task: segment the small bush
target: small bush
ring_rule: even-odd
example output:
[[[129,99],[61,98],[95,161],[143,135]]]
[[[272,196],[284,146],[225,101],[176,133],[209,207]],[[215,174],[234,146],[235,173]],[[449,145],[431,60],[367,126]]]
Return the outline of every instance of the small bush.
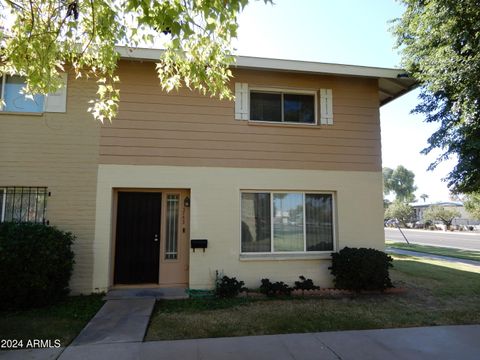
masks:
[[[0,283],[2,287],[0,294],[0,309],[20,309],[38,307],[53,304],[69,293],[68,285],[72,273],[74,261],[71,246],[75,237],[70,233],[61,231],[54,227],[40,224],[26,223],[1,223],[0,228]]]
[[[332,265],[329,269],[334,277],[335,288],[340,289],[345,289],[357,291],[366,290],[384,290],[393,286],[389,276],[389,268],[393,267],[392,262],[393,259],[385,253],[374,249],[360,248],[350,248],[346,247],[337,253],[332,253]]]
[[[295,281],[294,291],[295,290],[301,290],[302,292],[303,295],[305,291],[316,290],[320,289],[320,287],[315,285],[314,284],[312,280],[313,279],[307,279],[302,275],[300,276],[299,277],[300,281]]]
[[[244,281],[238,281],[235,277],[231,278],[224,276],[220,278],[217,277],[215,292],[215,295],[220,298],[233,298],[239,295],[240,292],[247,291],[247,288],[244,287]]]
[[[293,289],[283,282],[279,282],[271,283],[269,279],[262,279],[261,282],[260,291],[267,296],[271,297],[279,295],[290,296]]]

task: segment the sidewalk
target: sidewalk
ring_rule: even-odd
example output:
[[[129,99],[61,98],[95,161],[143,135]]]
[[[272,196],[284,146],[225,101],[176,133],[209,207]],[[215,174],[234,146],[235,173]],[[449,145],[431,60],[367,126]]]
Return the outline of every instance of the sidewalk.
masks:
[[[446,256],[427,253],[414,251],[410,250],[399,249],[391,247],[388,247],[384,250],[388,253],[393,253],[401,255],[406,255],[418,257],[422,258],[426,258],[451,262],[456,263],[466,264],[468,265],[480,267],[480,261],[471,260],[467,259],[463,259],[452,257]]]
[[[198,360],[202,359],[215,360],[244,360],[293,360],[321,359],[330,360],[362,360],[366,359],[379,360],[409,360],[446,359],[478,360],[480,352],[480,325],[470,325],[468,326],[446,326],[415,328],[332,332],[259,336],[168,341],[116,343],[106,344],[70,346],[61,353],[59,359],[64,360],[114,359],[119,360],[135,359],[146,360]],[[52,359],[56,357],[49,357],[46,349],[34,355],[24,350],[0,353],[0,359]]]
[[[436,233],[444,235],[466,235],[480,237],[480,231],[457,231],[459,230],[453,231],[438,230],[418,229],[410,229],[402,228],[402,231],[407,232],[429,233]],[[398,228],[392,227],[384,227],[384,229],[390,229],[395,230]]]

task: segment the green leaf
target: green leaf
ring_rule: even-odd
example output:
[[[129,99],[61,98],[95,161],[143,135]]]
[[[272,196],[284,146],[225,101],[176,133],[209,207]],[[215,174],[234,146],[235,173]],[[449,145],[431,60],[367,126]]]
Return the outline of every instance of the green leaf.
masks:
[[[0,20],[8,16],[14,21],[5,22],[6,26],[0,30],[0,73],[18,73],[26,76],[27,82],[26,91],[30,94],[46,94],[56,91],[61,85],[60,72],[70,68],[76,78],[92,78],[98,80],[97,97],[91,101],[89,110],[98,121],[112,120],[116,116],[119,102],[118,82],[115,78],[119,56],[115,49],[116,44],[140,45],[148,47],[153,46],[158,39],[165,43],[166,50],[159,61],[158,74],[162,89],[169,91],[185,85],[202,93],[223,98],[232,98],[228,83],[232,77],[228,69],[231,62],[231,41],[236,35],[238,14],[248,4],[247,0],[228,0],[190,1],[128,0],[120,2],[111,0],[90,1],[82,0],[77,1],[79,17],[69,6],[75,3],[54,0],[32,1],[21,0],[13,2],[5,2],[4,12],[0,16]]]
[[[441,151],[435,162],[430,165],[431,170],[444,160],[453,157],[459,160],[447,177],[449,187],[455,192],[476,192],[480,190],[480,87],[480,12],[480,8],[477,0],[450,1],[446,0],[400,0],[405,7],[405,11],[401,18],[393,21],[393,26],[391,30],[396,37],[397,45],[402,54],[402,64],[410,74],[421,82],[420,102],[413,112],[423,114],[426,122],[438,124],[438,130],[434,132],[428,140],[428,146],[421,152],[426,154],[436,150]]]

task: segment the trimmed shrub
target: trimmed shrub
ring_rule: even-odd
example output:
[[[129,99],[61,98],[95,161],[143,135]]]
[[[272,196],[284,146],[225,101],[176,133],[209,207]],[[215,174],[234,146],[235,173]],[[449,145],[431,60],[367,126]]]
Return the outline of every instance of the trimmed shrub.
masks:
[[[235,277],[231,278],[227,276],[223,276],[222,278],[217,278],[215,291],[215,295],[220,298],[233,298],[239,295],[240,292],[247,291],[247,288],[244,287],[244,281],[238,281]]]
[[[57,302],[69,293],[68,287],[74,264],[74,255],[70,248],[75,238],[71,233],[61,231],[54,227],[46,225],[30,223],[0,223],[0,283],[2,287],[0,294],[0,309],[21,309],[45,306]]]
[[[260,291],[267,296],[271,297],[279,295],[290,296],[293,289],[283,282],[282,281],[273,283],[268,279],[262,279],[261,282]]]
[[[305,291],[314,290],[318,290],[321,288],[318,286],[314,285],[312,279],[307,279],[302,275],[300,276],[299,277],[300,281],[295,281],[294,291],[295,290],[301,290],[302,292],[303,295]]]
[[[392,262],[393,259],[385,253],[374,249],[360,248],[352,248],[346,247],[337,253],[332,253],[332,265],[329,269],[334,277],[335,288],[340,289],[345,289],[357,291],[366,290],[384,290],[393,286],[389,276],[389,268],[393,267]]]

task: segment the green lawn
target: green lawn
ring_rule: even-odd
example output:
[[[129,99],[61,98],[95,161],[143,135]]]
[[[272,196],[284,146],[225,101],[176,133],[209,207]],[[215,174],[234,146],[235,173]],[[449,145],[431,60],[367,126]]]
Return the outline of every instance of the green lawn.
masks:
[[[406,288],[406,292],[398,294],[373,294],[342,298],[302,298],[270,300],[262,298],[258,299],[242,298],[221,301],[215,300],[202,300],[162,301],[157,304],[145,340],[158,340],[291,333],[343,330],[460,324],[480,324],[480,274],[472,272],[444,267],[441,262],[427,263],[416,258],[403,256],[395,256],[394,268],[390,273],[395,286]]]
[[[401,243],[397,242],[386,241],[387,246],[400,249],[432,254],[452,257],[462,259],[480,261],[480,251],[465,250],[459,249],[439,247],[422,245],[414,244]]]
[[[51,340],[60,339],[62,346],[67,346],[99,309],[103,305],[102,295],[90,295],[88,296],[75,296],[69,297],[60,303],[49,307],[22,311],[4,311],[0,312],[0,339],[12,339],[23,340],[34,339]]]

